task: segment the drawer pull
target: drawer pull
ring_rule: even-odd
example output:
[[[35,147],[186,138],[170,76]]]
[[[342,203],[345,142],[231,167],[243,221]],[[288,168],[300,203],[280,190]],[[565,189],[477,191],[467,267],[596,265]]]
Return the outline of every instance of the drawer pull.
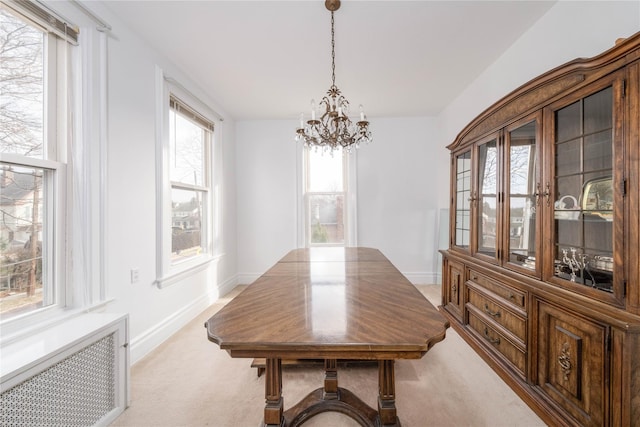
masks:
[[[501,315],[500,311],[498,311],[492,312],[489,307],[487,303],[484,304],[484,309],[485,313],[486,313],[493,317],[500,317]]]
[[[488,328],[485,328],[484,331],[484,338],[492,344],[497,345],[501,344],[500,343],[500,339],[499,337],[495,338],[490,337]]]

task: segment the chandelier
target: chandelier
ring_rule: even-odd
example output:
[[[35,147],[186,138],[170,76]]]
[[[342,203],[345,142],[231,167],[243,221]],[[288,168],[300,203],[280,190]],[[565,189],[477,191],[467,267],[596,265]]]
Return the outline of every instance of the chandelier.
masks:
[[[369,123],[366,119],[362,105],[359,106],[360,112],[359,120],[354,124],[349,117],[349,102],[343,95],[335,83],[335,47],[334,12],[340,8],[340,0],[325,0],[325,6],[331,13],[331,49],[332,71],[332,85],[319,103],[320,112],[316,111],[316,105],[314,100],[311,101],[311,119],[305,123],[303,112],[300,116],[300,125],[296,132],[296,141],[300,141],[309,147],[321,147],[326,150],[332,151],[344,147],[348,152],[353,147],[358,148],[361,143],[368,143],[373,139],[369,130]]]

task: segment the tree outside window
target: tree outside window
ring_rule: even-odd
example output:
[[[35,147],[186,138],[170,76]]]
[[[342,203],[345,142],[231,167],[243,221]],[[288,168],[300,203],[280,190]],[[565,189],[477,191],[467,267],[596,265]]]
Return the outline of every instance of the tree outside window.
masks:
[[[47,198],[53,196],[44,190],[52,171],[35,165],[36,160],[48,159],[44,142],[45,124],[45,86],[44,79],[46,68],[43,57],[47,41],[47,34],[34,25],[4,10],[0,10],[0,152],[3,156],[0,166],[0,317],[4,319],[38,308],[53,300],[43,296],[52,291],[43,272],[43,247],[52,244],[44,240],[49,234],[45,229],[48,225],[43,219],[46,215]]]

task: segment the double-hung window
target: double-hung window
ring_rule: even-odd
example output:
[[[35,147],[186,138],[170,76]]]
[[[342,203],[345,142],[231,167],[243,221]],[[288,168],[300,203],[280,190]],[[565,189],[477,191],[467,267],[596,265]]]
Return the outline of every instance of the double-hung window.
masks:
[[[305,147],[305,201],[305,226],[306,246],[347,246],[348,234],[348,216],[347,177],[348,155],[340,149],[328,152]]]
[[[208,234],[208,217],[210,202],[210,156],[213,131],[213,124],[200,116],[197,112],[175,97],[171,95],[169,116],[170,162],[169,176],[171,184],[171,264],[174,265],[202,254],[210,252]]]
[[[156,284],[161,288],[175,283],[196,270],[204,267],[212,259],[213,253],[214,198],[213,183],[214,124],[211,118],[213,114],[204,104],[177,84],[169,83],[162,71],[158,69],[161,98],[161,102],[159,126],[161,130],[158,146],[161,164],[159,178],[158,219],[158,267]]]
[[[3,3],[0,7],[0,322],[12,321],[46,309],[65,306],[65,279],[67,258],[65,216],[68,206],[66,201],[67,175],[67,78],[68,44],[77,38],[77,33],[52,17],[48,16],[31,3],[25,2],[18,11]]]

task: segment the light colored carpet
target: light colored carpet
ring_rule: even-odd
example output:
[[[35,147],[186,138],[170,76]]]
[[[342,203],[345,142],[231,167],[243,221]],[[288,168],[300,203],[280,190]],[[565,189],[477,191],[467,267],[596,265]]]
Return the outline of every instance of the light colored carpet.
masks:
[[[194,427],[205,426],[228,427],[257,427],[262,420],[264,405],[264,376],[258,377],[255,369],[250,368],[251,359],[233,359],[215,344],[207,340],[204,322],[246,287],[240,286],[218,301],[149,355],[134,365],[131,371],[131,406],[111,425],[115,427]],[[536,427],[545,425],[535,414],[475,353],[453,329],[449,328],[445,340],[437,344],[421,360],[401,360],[396,363],[396,403],[399,417],[403,427],[444,426],[519,426]],[[309,392],[323,385],[323,373],[322,368],[288,368],[283,372],[283,394],[285,410],[296,403]],[[350,390],[372,407],[377,408],[377,367],[348,367],[338,371],[339,386]],[[349,427],[358,425],[355,421],[339,413],[323,413],[306,422],[304,427]],[[435,306],[440,302],[440,285],[422,285],[418,287]]]

